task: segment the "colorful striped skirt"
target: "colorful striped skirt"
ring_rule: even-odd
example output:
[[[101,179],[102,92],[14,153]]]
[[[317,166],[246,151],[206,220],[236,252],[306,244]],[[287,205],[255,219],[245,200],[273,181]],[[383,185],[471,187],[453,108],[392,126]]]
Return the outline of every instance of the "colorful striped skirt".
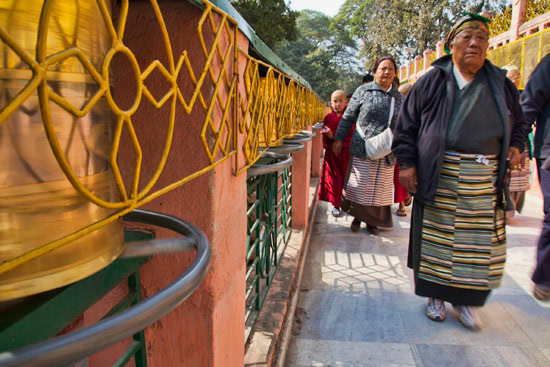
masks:
[[[392,216],[391,212],[394,168],[388,162],[386,157],[377,160],[363,159],[351,156],[345,183],[344,197],[342,201],[342,210],[352,216],[361,221],[373,226],[389,227],[393,226]]]
[[[520,165],[517,169],[510,170],[510,192],[521,192],[529,190],[530,186],[530,178],[531,172],[530,165],[530,161],[529,157],[525,154],[522,158],[524,166],[523,169]]]
[[[497,208],[496,183],[499,159],[496,155],[484,156],[473,154],[462,154],[454,152],[446,152],[436,192],[434,205],[425,205],[423,218],[418,278],[446,286],[478,290],[489,290],[499,286],[503,274],[506,255],[506,239],[504,215],[503,209]]]

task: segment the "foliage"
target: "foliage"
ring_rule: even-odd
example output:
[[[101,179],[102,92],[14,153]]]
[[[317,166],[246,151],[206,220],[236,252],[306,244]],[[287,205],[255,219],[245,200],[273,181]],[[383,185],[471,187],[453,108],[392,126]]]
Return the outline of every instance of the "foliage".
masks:
[[[329,100],[332,92],[337,89],[342,89],[347,93],[351,93],[360,85],[363,71],[356,56],[358,52],[356,43],[351,37],[348,29],[343,25],[331,25],[331,18],[320,12],[308,10],[302,10],[297,18],[298,40],[290,42],[285,42],[275,49],[276,53],[292,68],[309,82],[314,90],[325,100]]]
[[[231,3],[254,30],[259,37],[265,43],[271,48],[275,47],[276,45],[285,40],[291,41],[296,40],[297,36],[296,20],[297,12],[291,10],[284,0],[236,0]]]
[[[346,0],[334,20],[334,26],[348,27],[350,36],[359,38],[361,42],[361,55],[367,59],[367,65],[372,65],[377,57],[388,55],[392,55],[401,61],[419,55],[426,49],[435,49],[437,42],[443,39],[455,21],[467,11],[476,12],[486,11],[501,12],[511,0],[391,0]]]

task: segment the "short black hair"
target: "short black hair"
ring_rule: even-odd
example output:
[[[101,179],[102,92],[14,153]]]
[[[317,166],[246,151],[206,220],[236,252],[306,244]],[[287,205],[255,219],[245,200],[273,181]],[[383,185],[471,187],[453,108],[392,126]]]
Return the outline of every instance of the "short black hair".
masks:
[[[368,73],[367,74],[363,76],[362,82],[364,83],[368,83],[373,81],[374,80],[374,76],[372,74]]]

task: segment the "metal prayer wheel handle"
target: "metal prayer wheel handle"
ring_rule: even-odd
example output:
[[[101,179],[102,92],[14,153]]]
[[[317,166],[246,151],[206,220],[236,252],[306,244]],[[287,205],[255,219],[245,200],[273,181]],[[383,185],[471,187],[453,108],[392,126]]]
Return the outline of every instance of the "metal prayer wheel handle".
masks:
[[[255,164],[247,170],[247,177],[249,177],[266,174],[278,171],[291,166],[293,161],[292,156],[283,154],[276,153],[268,151],[269,152],[264,153],[263,157],[270,157],[280,159],[284,159],[286,160],[275,163],[266,165]]]
[[[135,210],[124,216],[124,220],[149,224],[169,229],[185,236],[181,242],[184,249],[196,249],[196,255],[192,263],[180,277],[151,297],[119,313],[88,327],[57,337],[9,352],[0,353],[0,367],[23,367],[57,366],[69,364],[110,346],[142,330],[156,321],[175,308],[194,292],[201,283],[205,277],[211,261],[211,252],[208,239],[196,226],[176,217],[160,213],[142,210]],[[149,251],[148,256],[157,252]]]
[[[324,122],[321,121],[312,126],[312,130],[322,130],[324,126]]]
[[[306,134],[302,132],[301,133],[297,133],[291,138],[287,138],[283,139],[284,144],[285,143],[306,143],[312,140],[313,134],[314,133]]]
[[[313,137],[317,135],[317,133],[312,131],[306,130],[304,130],[300,132],[296,134],[295,133],[295,138],[296,136],[301,137],[306,137],[308,136]]]
[[[269,149],[270,152],[277,153],[295,153],[300,151],[304,149],[305,145],[301,143],[293,142],[285,142],[285,143],[279,146],[271,147]]]

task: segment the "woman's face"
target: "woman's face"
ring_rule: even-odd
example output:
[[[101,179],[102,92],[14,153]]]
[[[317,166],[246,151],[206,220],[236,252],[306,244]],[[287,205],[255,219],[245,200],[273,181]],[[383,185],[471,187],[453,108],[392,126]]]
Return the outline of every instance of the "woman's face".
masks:
[[[514,70],[507,72],[507,77],[513,82],[517,89],[518,88],[520,87],[521,74],[518,71]]]
[[[379,65],[375,73],[375,79],[378,85],[383,89],[388,89],[392,83],[393,79],[395,78],[396,72],[393,62],[390,60],[383,60]]]
[[[455,65],[457,65],[461,72],[475,74],[480,70],[483,65],[486,58],[486,54],[488,45],[488,30],[484,23],[480,22],[473,22],[477,24],[478,28],[469,28],[459,33],[455,38],[451,46],[452,58]]]

